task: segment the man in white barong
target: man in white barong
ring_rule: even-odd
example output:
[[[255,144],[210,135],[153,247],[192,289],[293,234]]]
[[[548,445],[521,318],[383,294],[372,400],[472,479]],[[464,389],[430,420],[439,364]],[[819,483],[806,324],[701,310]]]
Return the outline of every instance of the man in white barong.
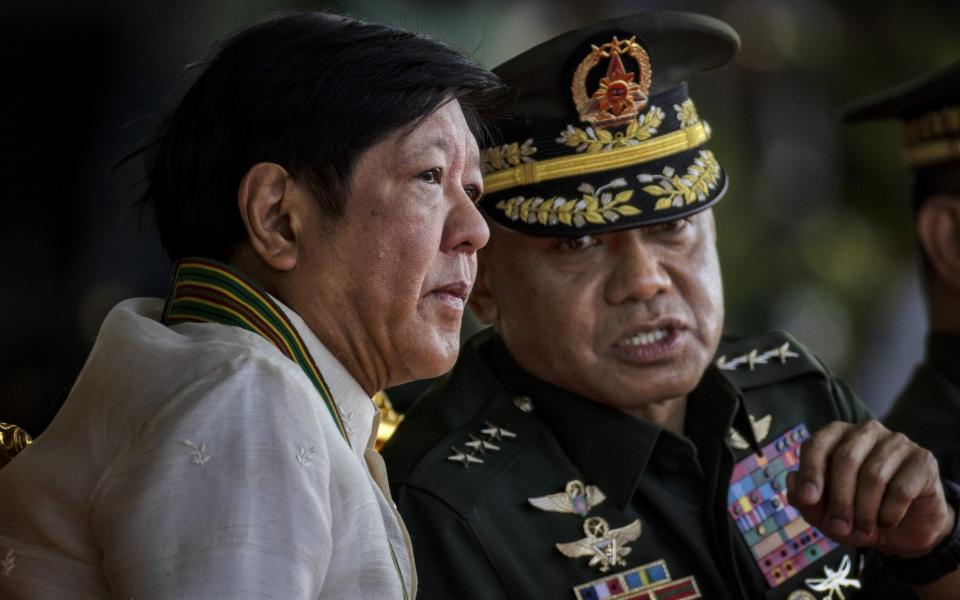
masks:
[[[487,242],[488,229],[474,206],[483,189],[475,131],[477,110],[498,81],[474,61],[439,42],[387,27],[317,12],[278,15],[224,39],[174,108],[161,120],[146,148],[147,184],[144,199],[153,209],[163,243],[177,267],[167,299],[129,299],[111,310],[66,403],[47,431],[0,472],[0,597],[7,599],[165,598],[413,599],[416,579],[410,542],[390,496],[382,459],[373,449],[379,415],[370,397],[387,386],[444,373],[456,359],[462,310],[476,273],[476,251]]]

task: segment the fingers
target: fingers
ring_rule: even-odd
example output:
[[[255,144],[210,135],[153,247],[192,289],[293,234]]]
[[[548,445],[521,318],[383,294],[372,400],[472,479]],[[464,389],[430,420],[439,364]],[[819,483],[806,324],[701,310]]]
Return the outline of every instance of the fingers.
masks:
[[[799,467],[795,476],[791,477],[788,486],[788,497],[791,504],[798,508],[813,506],[819,503],[823,492],[826,473],[831,455],[847,430],[853,427],[850,423],[834,422],[821,429],[802,444]]]
[[[932,489],[936,491],[939,485],[939,471],[935,460],[930,452],[915,445],[907,440],[908,444],[913,447],[909,453],[908,458],[901,463],[892,480],[887,486],[883,501],[878,514],[878,525],[883,528],[893,527],[901,521],[913,502]]]
[[[845,536],[851,533],[855,500],[864,490],[858,488],[861,468],[875,450],[882,427],[877,421],[871,421],[860,426],[848,428],[830,456],[828,480],[825,490],[827,497],[826,520],[823,524],[827,533],[834,536]],[[883,492],[882,487],[873,499],[868,493],[864,503],[879,505]]]
[[[858,425],[836,422],[824,427],[802,445],[798,470],[788,475],[789,500],[807,521],[838,542],[854,546],[879,546],[896,555],[907,555],[927,548],[953,523],[945,516],[949,512],[944,501],[936,461],[930,452],[919,447],[902,434],[892,432],[875,420]]]

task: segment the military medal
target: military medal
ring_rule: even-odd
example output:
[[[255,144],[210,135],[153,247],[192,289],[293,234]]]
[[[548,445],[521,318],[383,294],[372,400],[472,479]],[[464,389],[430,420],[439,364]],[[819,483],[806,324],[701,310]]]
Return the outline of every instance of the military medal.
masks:
[[[533,506],[544,511],[575,514],[585,518],[590,509],[604,501],[605,495],[594,485],[585,486],[580,480],[572,480],[566,484],[565,491],[538,497],[528,498],[528,502]]]
[[[596,566],[600,571],[605,573],[613,566],[623,566],[627,563],[622,559],[633,550],[626,544],[637,539],[641,533],[641,525],[639,520],[635,520],[624,527],[610,530],[607,521],[600,517],[590,517],[585,520],[583,528],[586,538],[573,542],[556,544],[557,549],[567,557],[574,558],[590,556],[589,566]]]

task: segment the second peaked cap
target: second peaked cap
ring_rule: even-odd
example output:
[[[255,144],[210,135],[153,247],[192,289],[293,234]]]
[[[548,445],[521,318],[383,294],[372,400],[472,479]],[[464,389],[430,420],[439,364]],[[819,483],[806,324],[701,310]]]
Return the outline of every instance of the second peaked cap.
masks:
[[[687,81],[696,74],[728,64],[740,46],[736,32],[724,22],[699,14],[660,11],[639,13],[606,20],[562,34],[527,51],[494,69],[510,91],[494,112],[500,142],[482,151],[485,192],[480,208],[497,223],[526,234],[556,236],[600,233],[677,219],[705,209],[721,199],[727,187],[726,173],[706,144],[712,134],[708,124],[700,118],[688,92]]]

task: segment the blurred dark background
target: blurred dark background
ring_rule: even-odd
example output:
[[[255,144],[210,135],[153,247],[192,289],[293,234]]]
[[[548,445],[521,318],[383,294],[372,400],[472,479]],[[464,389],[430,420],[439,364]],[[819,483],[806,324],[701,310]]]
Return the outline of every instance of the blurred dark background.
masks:
[[[739,31],[744,46],[735,64],[693,81],[692,96],[714,131],[713,149],[729,171],[732,190],[717,209],[730,332],[748,333],[785,328],[807,343],[876,410],[883,413],[921,355],[925,324],[917,281],[911,217],[907,204],[908,178],[900,163],[900,131],[896,122],[842,127],[836,110],[849,101],[960,59],[960,5],[954,1],[839,3],[821,0],[591,1],[529,0],[294,2],[205,0],[132,3],[64,3],[6,0],[0,6],[0,207],[0,420],[20,424],[35,436],[43,430],[82,364],[105,314],[116,301],[136,295],[164,296],[170,270],[148,218],[135,207],[139,166],[112,167],[142,141],[185,65],[203,58],[215,39],[276,9],[329,8],[433,35],[469,51],[490,67],[549,37],[598,19],[647,8],[694,10],[725,19]]]

